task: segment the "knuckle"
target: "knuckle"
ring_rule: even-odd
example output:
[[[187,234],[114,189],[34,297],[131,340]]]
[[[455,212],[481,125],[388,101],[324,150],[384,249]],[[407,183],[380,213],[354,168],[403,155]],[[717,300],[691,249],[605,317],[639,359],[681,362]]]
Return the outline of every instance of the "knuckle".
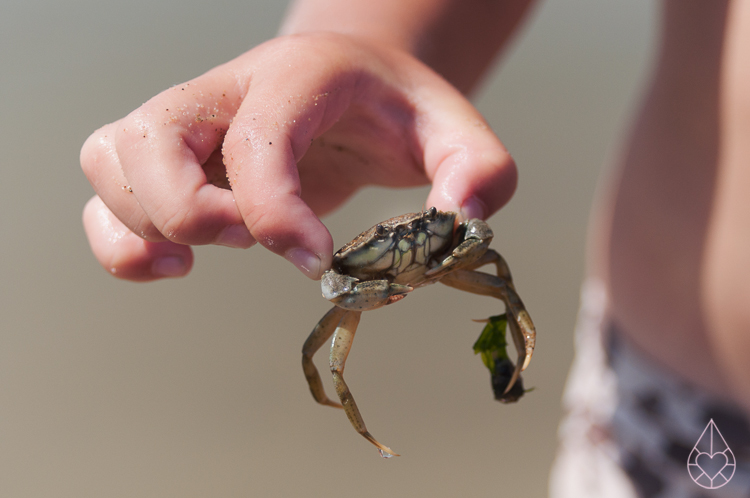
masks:
[[[176,208],[172,213],[165,217],[163,222],[158,223],[160,233],[168,240],[176,243],[188,245],[199,245],[211,243],[216,237],[219,227],[212,225],[211,220],[197,215],[189,205]]]
[[[179,208],[166,217],[164,221],[160,225],[160,232],[168,240],[179,243],[187,243],[187,239],[189,238],[190,228],[188,220],[187,209],[183,208]]]
[[[80,155],[80,163],[84,173],[90,181],[95,180],[98,175],[100,167],[107,158],[110,148],[107,142],[107,137],[99,130],[88,138],[82,147]]]
[[[503,148],[493,148],[482,153],[481,158],[485,165],[488,169],[497,170],[515,169],[516,165],[512,156]]]
[[[162,234],[147,216],[144,213],[137,222],[131,225],[131,231],[142,239],[152,242],[164,241],[164,237]]]

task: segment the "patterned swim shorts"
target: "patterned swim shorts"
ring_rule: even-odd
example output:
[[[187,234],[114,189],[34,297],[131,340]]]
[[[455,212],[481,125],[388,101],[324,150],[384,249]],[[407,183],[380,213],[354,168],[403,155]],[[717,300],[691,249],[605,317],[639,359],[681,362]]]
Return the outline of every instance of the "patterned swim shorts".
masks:
[[[563,399],[565,415],[559,431],[560,443],[550,482],[550,496],[554,498],[628,498],[641,497],[680,498],[750,498],[750,420],[742,410],[685,381],[648,358],[624,337],[606,316],[606,294],[600,282],[587,282],[582,289],[581,307],[576,333],[576,356]]]

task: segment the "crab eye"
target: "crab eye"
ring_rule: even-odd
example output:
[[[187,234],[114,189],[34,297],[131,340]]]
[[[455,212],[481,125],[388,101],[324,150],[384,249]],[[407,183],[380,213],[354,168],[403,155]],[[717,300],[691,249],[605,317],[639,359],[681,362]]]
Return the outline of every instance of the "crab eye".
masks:
[[[437,214],[437,210],[434,206],[428,209],[428,217],[433,218],[435,218]]]
[[[380,224],[377,224],[375,228],[375,230],[376,234],[380,236],[384,235],[386,231],[384,226]]]

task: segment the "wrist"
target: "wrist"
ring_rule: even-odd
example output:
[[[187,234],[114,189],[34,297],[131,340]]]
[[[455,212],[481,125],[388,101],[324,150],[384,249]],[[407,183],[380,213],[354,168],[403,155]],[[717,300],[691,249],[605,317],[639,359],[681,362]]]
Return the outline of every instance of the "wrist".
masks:
[[[287,35],[321,33],[332,33],[344,35],[377,46],[389,46],[416,56],[421,39],[428,37],[436,11],[434,4],[439,4],[443,0],[426,0],[415,2],[403,2],[403,0],[380,0],[376,2],[359,2],[348,0],[298,0],[293,2],[278,31],[278,35]]]

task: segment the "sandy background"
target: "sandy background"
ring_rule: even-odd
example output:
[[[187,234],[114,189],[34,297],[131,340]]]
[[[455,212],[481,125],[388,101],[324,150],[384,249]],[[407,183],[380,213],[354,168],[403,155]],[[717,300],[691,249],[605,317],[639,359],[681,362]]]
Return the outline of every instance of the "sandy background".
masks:
[[[475,101],[520,164],[520,186],[510,205],[490,220],[496,235],[494,246],[506,256],[539,332],[537,352],[524,380],[537,389],[514,407],[493,402],[487,371],[470,349],[482,327],[468,320],[499,312],[498,303],[439,286],[416,293],[395,306],[364,315],[347,368],[347,378],[373,434],[404,456],[388,462],[352,430],[343,413],[313,403],[300,368],[300,348],[310,329],[329,307],[318,287],[282,260],[262,249],[197,248],[195,269],[188,278],[144,285],[115,280],[98,266],[85,241],[79,213],[92,192],[77,163],[80,146],[93,129],[120,117],[166,87],[187,80],[273,36],[285,6],[273,1],[33,1],[0,3],[0,146],[3,176],[0,193],[0,497],[409,496],[544,496],[556,442],[560,397],[573,352],[572,333],[583,266],[584,230],[597,176],[615,148],[647,70],[654,41],[655,7],[648,1],[550,0],[541,4],[497,73],[490,76]],[[427,190],[386,191],[364,190],[341,211],[325,220],[338,246],[381,219],[422,208]]]

